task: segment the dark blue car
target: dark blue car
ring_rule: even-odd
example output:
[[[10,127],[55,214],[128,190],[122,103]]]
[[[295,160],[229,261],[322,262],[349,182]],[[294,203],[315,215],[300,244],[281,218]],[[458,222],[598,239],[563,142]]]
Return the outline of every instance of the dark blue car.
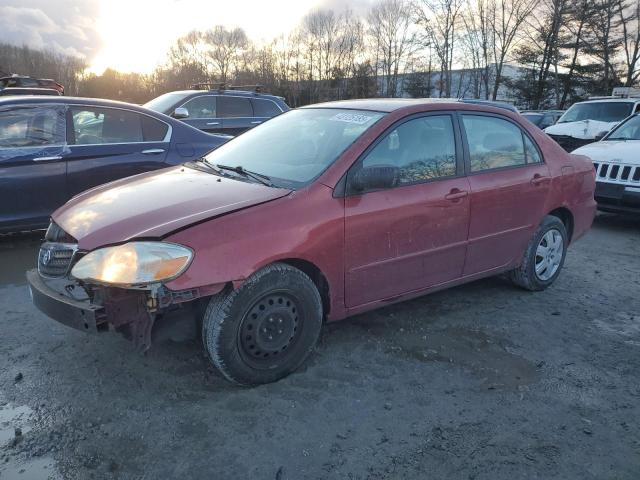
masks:
[[[138,106],[120,102],[85,98],[22,96],[0,98],[0,232],[5,233],[47,227],[52,212],[78,193],[101,184],[140,173],[182,163],[199,158],[231,138],[223,135],[211,135],[164,115]]]
[[[160,96],[143,105],[152,110],[171,116],[208,133],[222,133],[236,136],[269,119],[289,110],[289,108],[282,97],[261,93],[259,86],[255,86],[254,90],[240,90],[235,87],[226,87],[222,85],[211,90],[212,84],[193,85],[195,89],[171,92]]]

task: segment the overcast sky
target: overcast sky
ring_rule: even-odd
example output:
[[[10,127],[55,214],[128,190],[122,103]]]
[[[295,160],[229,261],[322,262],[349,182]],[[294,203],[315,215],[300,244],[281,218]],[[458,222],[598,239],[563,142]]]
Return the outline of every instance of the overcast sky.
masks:
[[[175,39],[193,29],[205,29],[221,24],[231,27],[239,26],[245,29],[253,40],[268,40],[293,29],[308,11],[321,7],[344,9],[347,5],[353,10],[364,10],[373,0],[87,0],[0,0],[0,41],[40,48],[46,48],[86,57],[93,71],[100,73],[108,66],[124,71],[150,72],[163,59],[166,52]]]

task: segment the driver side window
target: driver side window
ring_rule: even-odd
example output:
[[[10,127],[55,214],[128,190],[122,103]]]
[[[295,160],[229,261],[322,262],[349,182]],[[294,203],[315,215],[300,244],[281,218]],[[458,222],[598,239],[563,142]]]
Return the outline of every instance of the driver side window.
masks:
[[[456,172],[456,161],[455,138],[453,123],[450,115],[433,115],[413,119],[403,123],[383,137],[381,141],[367,154],[362,163],[362,167],[385,166],[397,167],[399,172],[399,184],[403,185],[428,181],[434,179],[455,176]]]

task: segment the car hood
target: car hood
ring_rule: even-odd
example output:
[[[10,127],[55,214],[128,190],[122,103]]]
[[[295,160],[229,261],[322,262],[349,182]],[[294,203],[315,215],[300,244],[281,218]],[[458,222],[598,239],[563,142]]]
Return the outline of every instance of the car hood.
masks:
[[[184,166],[180,166],[143,174],[113,182],[87,191],[73,198],[52,215],[52,219],[66,232],[76,239],[80,249],[89,250],[105,245],[123,242],[135,238],[159,238],[186,226],[244,208],[273,200],[287,195],[291,190],[270,187],[219,176]]]
[[[564,135],[586,140],[595,138],[600,132],[608,132],[620,122],[605,122],[594,120],[584,120],[582,121],[559,123],[548,127],[543,131],[550,135]]]
[[[607,162],[621,163],[635,165],[640,165],[640,157],[637,155],[640,150],[640,140],[612,140],[610,141],[602,141],[593,143],[576,149],[571,153],[590,157],[593,161],[600,162],[604,161]]]

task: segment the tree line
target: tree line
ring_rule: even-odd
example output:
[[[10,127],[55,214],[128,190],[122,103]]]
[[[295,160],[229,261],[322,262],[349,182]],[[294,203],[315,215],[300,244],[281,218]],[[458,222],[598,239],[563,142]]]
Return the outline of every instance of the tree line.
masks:
[[[0,46],[0,71],[9,67],[15,71],[55,77],[66,85],[69,94],[120,99],[140,103],[168,91],[190,88],[194,84],[202,82],[242,85],[259,84],[272,93],[284,96],[290,105],[297,106],[326,100],[383,96],[444,97],[459,96],[492,99],[508,96],[525,108],[565,108],[574,101],[589,95],[609,95],[614,86],[634,86],[640,79],[640,0],[379,0],[367,10],[357,14],[350,10],[321,9],[312,11],[303,18],[297,28],[266,43],[253,42],[242,29],[217,26],[205,31],[193,31],[178,39],[167,53],[166,60],[150,74],[124,73],[108,70],[101,75],[85,74],[82,60],[33,51],[24,47]],[[519,75],[505,75],[511,64],[520,66]]]

